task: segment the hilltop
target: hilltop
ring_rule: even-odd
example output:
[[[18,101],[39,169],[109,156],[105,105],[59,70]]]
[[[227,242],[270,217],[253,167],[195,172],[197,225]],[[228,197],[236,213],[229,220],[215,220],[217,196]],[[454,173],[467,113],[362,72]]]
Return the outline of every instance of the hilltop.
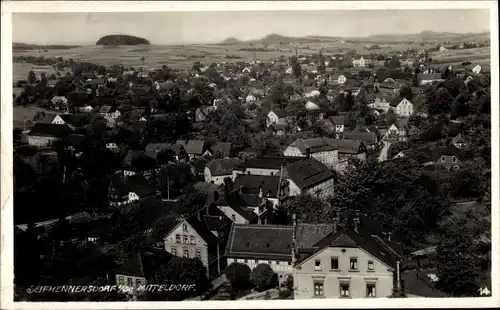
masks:
[[[133,36],[129,35],[106,35],[108,36],[101,37],[96,43],[96,45],[150,45],[149,41],[143,38]]]
[[[79,47],[78,45],[46,45],[30,44],[24,43],[14,42],[13,41],[12,46],[13,51],[19,51],[40,50],[45,50],[52,49],[50,50],[61,49],[69,49]]]

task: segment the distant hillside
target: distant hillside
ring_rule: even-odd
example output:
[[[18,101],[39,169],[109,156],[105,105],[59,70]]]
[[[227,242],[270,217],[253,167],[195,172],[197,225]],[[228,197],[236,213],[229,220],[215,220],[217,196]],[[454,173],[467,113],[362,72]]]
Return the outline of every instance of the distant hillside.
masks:
[[[129,35],[106,35],[108,36],[101,37],[96,43],[96,45],[146,45],[150,45],[149,41],[143,38],[133,36]]]
[[[19,51],[40,50],[49,50],[60,49],[69,49],[79,47],[75,45],[40,45],[34,44],[18,43],[14,42],[13,41],[12,46],[13,51]]]
[[[488,32],[480,33],[466,33],[468,34],[440,32],[424,31],[417,34],[384,34],[372,35],[364,37],[344,37],[322,36],[290,37],[277,34],[270,34],[263,38],[254,40],[242,41],[235,38],[228,38],[220,44],[280,44],[303,43],[332,42],[342,40],[347,40],[361,42],[377,42],[386,43],[408,41],[422,42],[427,41],[468,41],[474,39],[480,41],[489,39],[490,35]]]

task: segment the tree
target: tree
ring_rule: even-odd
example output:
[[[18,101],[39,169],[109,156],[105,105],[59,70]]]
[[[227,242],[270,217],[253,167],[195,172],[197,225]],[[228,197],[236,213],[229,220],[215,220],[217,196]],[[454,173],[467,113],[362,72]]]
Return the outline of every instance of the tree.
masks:
[[[411,101],[413,97],[412,89],[406,85],[402,87],[401,88],[399,92],[400,92],[400,96],[407,99]]]
[[[140,59],[141,63],[144,64],[145,58],[143,55]]]
[[[249,283],[252,271],[248,265],[242,263],[234,262],[229,265],[225,270],[225,274],[231,285],[234,289],[238,289],[247,287]]]
[[[435,96],[429,96],[427,101],[429,114],[433,115],[450,113],[452,111],[453,103],[454,99],[446,88],[442,87],[437,90]]]
[[[36,81],[36,76],[34,72],[35,71],[29,71],[27,80],[28,82],[28,84],[34,84]]]
[[[257,290],[262,291],[263,291],[272,287],[274,278],[274,272],[271,267],[267,264],[258,264],[252,271],[250,279],[253,284],[255,285]]]
[[[284,209],[287,210],[288,214],[296,214],[300,220],[308,223],[315,222],[322,222],[324,220],[329,221],[325,216],[329,210],[325,209],[325,206],[321,200],[313,196],[304,194],[304,195],[295,196],[287,198],[283,206]]]

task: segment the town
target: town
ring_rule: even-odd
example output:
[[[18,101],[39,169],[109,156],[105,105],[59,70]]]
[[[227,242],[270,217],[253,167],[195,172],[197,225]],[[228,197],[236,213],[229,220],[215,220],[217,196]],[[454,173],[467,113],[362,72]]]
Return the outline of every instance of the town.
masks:
[[[27,75],[14,82],[14,114],[21,110],[22,116],[14,120],[14,141],[15,299],[21,301],[143,301],[218,300],[488,296],[491,288],[491,192],[490,65],[464,60],[452,65],[435,60],[450,51],[488,47],[490,42],[426,42],[425,48],[378,52],[379,45],[371,44],[363,50],[333,53],[326,48],[311,50],[299,44],[276,44],[289,52],[269,60],[260,57],[259,49],[253,45],[251,61],[229,56],[213,63],[198,58],[183,68],[144,65],[147,57],[141,57],[139,66],[108,65],[70,58],[14,55],[14,62],[34,65]],[[129,292],[63,293],[26,294],[26,288],[35,285],[125,285],[132,288]],[[195,285],[195,291],[142,292],[136,287],[163,285]]]

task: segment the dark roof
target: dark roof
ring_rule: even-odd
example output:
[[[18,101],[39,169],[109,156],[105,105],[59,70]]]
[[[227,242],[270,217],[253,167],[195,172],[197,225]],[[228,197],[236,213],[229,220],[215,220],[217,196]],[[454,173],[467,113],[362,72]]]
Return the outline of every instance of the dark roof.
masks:
[[[178,144],[160,143],[149,143],[145,148],[145,154],[150,157],[156,159],[156,158],[160,152],[168,150],[172,150],[175,154],[175,155],[179,155],[184,149],[183,145]]]
[[[226,225],[226,221],[225,221],[223,216],[216,216],[210,215],[206,215],[203,217],[203,221],[204,221],[207,228],[211,231],[219,231],[222,227]]]
[[[330,116],[329,119],[333,124],[338,125],[347,125],[349,121],[344,115],[341,115],[337,116]]]
[[[169,253],[165,251],[158,251],[147,250],[136,254],[128,261],[120,267],[114,270],[114,273],[120,275],[143,277],[149,282],[156,271],[157,271],[158,265],[167,263],[173,256]]]
[[[186,218],[187,223],[193,228],[204,241],[209,245],[213,244],[217,242],[217,238],[211,231],[204,220],[200,220],[195,216],[193,216],[187,219]]]
[[[228,142],[220,142],[215,144],[210,147],[210,150],[213,156],[219,153],[224,157],[230,157],[231,155],[231,153],[232,143]]]
[[[129,191],[132,192],[136,193],[140,198],[148,196],[154,193],[154,190],[150,184],[143,175],[139,174],[134,174],[136,175],[129,176],[126,178],[125,183]]]
[[[124,159],[123,160],[123,164],[126,166],[131,166],[133,160],[140,157],[144,155],[144,152],[140,150],[128,150],[126,155]]]
[[[112,113],[116,111],[117,109],[116,107],[107,105],[103,105],[105,106],[101,106],[98,112],[99,113]]]
[[[377,142],[377,137],[376,133],[372,132],[361,132],[347,131],[343,133],[343,138],[353,140],[357,140],[365,142],[369,144],[373,144]]]
[[[204,150],[204,141],[202,140],[177,140],[176,144],[178,144],[183,145],[185,149],[188,154],[202,155]]]
[[[253,259],[269,260],[292,261],[292,226],[266,225],[249,225],[233,224],[230,232],[229,239],[226,249],[225,256],[230,257]]]
[[[280,170],[281,166],[296,161],[303,160],[303,157],[279,156],[262,156],[258,157],[252,158],[239,165],[238,164],[238,168],[243,169],[253,168],[268,169]]]
[[[327,236],[334,230],[334,224],[316,224],[302,223],[298,223],[296,227],[296,236],[297,248],[302,249],[309,249],[314,247],[314,245]]]
[[[340,139],[335,141],[337,141],[338,150],[340,154],[358,154],[362,152],[363,141],[358,140],[344,139]]]
[[[236,176],[233,184],[235,189],[242,188],[242,193],[249,194],[258,194],[260,189],[262,189],[263,195],[265,197],[273,198],[277,198],[279,185],[280,175],[273,176],[263,175],[258,175],[240,174]]]
[[[234,191],[214,203],[218,206],[226,206],[230,207],[237,213],[243,217],[250,222],[255,218],[255,214],[252,209],[248,207],[247,203],[242,195],[238,191]]]
[[[396,97],[392,99],[391,98],[390,104],[392,107],[396,107],[403,99],[402,97]]]
[[[61,138],[70,134],[74,132],[73,131],[68,125],[64,124],[63,125],[44,123],[36,123],[32,128],[28,134],[30,136],[35,136],[50,137]]]
[[[299,139],[294,142],[290,145],[299,148],[302,154],[306,154],[309,148],[310,153],[323,152],[337,150],[337,146],[334,140],[329,138],[319,137],[320,138]]]
[[[297,186],[303,190],[324,182],[333,178],[334,176],[332,172],[322,163],[313,158],[309,158],[304,160],[292,163],[285,166],[285,175],[293,181]]]
[[[237,158],[224,158],[220,159],[214,159],[207,163],[206,166],[210,171],[212,176],[232,175],[233,168],[240,164],[241,164],[241,160]]]
[[[459,159],[463,161],[465,160],[465,155],[458,149],[454,147],[432,147],[426,146],[418,148],[402,151],[404,155],[408,157],[412,157],[416,159],[421,163],[430,162],[434,162],[438,160],[442,156],[455,156]]]

